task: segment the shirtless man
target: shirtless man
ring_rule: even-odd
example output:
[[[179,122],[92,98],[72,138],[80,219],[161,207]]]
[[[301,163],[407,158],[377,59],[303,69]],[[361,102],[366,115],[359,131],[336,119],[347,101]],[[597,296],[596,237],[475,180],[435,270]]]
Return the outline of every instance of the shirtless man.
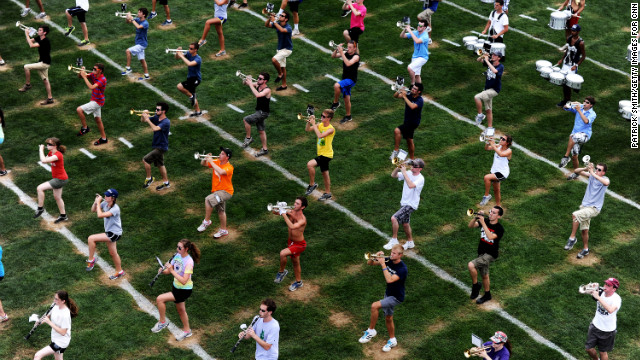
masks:
[[[293,264],[295,278],[295,282],[290,285],[289,290],[294,291],[303,286],[301,275],[300,255],[306,248],[306,242],[304,238],[304,233],[307,223],[306,218],[302,212],[308,205],[306,197],[297,197],[294,203],[293,209],[288,211],[285,209],[276,209],[272,212],[282,216],[288,227],[288,246],[280,252],[280,267],[275,279],[274,283],[280,283],[289,272],[285,269],[287,262],[287,257],[290,256]]]

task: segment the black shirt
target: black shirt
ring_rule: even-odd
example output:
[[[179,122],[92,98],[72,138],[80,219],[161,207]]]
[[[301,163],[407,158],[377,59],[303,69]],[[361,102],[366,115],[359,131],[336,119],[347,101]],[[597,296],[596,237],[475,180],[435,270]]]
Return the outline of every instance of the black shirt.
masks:
[[[41,38],[37,35],[34,39],[35,42],[39,44],[38,50],[39,54],[39,62],[42,62],[46,64],[51,64],[51,57],[50,53],[51,51],[51,47],[49,39],[45,37],[44,39],[39,39]]]
[[[357,82],[357,76],[359,64],[359,60],[350,66],[347,66],[345,62],[343,60],[343,70],[342,79],[351,79],[354,83]],[[349,55],[348,52],[343,53],[347,59],[350,60],[355,56],[359,54],[356,53],[352,54],[354,55]]]
[[[264,97],[259,97],[257,98],[257,102],[255,110],[269,113],[270,111],[270,98],[263,96]]]
[[[400,261],[397,265],[390,261],[386,265],[388,270],[391,275],[398,275],[399,279],[396,281],[391,283],[387,283],[387,288],[385,294],[388,296],[394,296],[398,301],[403,302],[405,297],[405,281],[407,277],[408,273],[407,267],[404,262]]]
[[[496,234],[497,238],[493,240],[489,240],[485,233],[484,228],[480,225],[481,238],[478,247],[478,256],[485,254],[485,253],[490,255],[496,259],[498,258],[499,248],[499,243],[504,233],[504,228],[500,223],[492,224],[487,221],[486,224],[489,231]]]

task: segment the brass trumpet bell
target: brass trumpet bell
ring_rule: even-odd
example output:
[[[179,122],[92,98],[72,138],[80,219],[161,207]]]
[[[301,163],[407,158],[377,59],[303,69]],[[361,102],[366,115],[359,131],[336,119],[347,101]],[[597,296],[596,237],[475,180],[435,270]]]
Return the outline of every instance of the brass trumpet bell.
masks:
[[[142,114],[143,114],[145,110],[136,110],[132,108],[131,108],[129,112],[130,112],[130,115],[142,116]]]
[[[472,356],[479,356],[478,354],[491,348],[491,346],[485,346],[483,347],[474,347],[467,350],[464,353],[465,358],[469,358]]]
[[[75,67],[71,65],[68,66],[68,71],[72,71],[77,74],[84,70],[85,69],[83,69],[79,67]]]
[[[365,260],[369,261],[370,260],[376,260],[379,258],[385,258],[385,262],[388,262],[390,259],[390,257],[383,255],[379,256],[368,252],[364,254],[364,256]]]

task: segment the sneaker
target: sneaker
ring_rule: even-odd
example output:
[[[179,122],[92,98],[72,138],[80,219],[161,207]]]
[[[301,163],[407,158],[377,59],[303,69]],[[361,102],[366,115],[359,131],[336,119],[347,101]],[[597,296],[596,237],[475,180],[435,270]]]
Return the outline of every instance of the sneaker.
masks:
[[[97,146],[108,143],[108,139],[99,138],[99,139],[94,142],[94,145]]]
[[[53,98],[49,98],[45,100],[40,103],[40,105],[49,105],[54,103],[54,102]]]
[[[43,12],[39,13],[39,14],[35,16],[35,19],[44,19],[46,17],[46,13],[44,12]]]
[[[74,25],[69,27],[65,27],[64,30],[64,36],[69,36],[75,29]]]
[[[228,3],[228,7],[233,7],[235,4],[235,0],[230,0]]]
[[[171,25],[173,24],[172,20],[166,20],[159,26],[166,26]]]
[[[226,55],[226,50],[222,50],[220,51],[214,55],[217,57],[220,57]]]
[[[208,226],[211,225],[212,221],[208,221],[204,220],[203,221],[199,227],[197,229],[198,232],[202,232],[205,231]]]
[[[149,179],[145,179],[143,186],[143,188],[148,188],[151,184],[152,183],[154,182],[155,178],[153,177]]]
[[[383,246],[383,248],[387,250],[391,250],[394,245],[399,244],[398,240],[395,238],[391,238],[388,243]]]
[[[566,100],[565,102],[564,100],[556,104],[556,106],[561,108],[565,106],[566,102]]]
[[[482,304],[486,302],[491,300],[492,298],[490,292],[485,292],[485,294],[480,298],[476,300],[477,305],[478,304]]]
[[[318,186],[317,182],[312,185],[309,185],[306,190],[305,195],[310,195]]]
[[[96,257],[95,256],[93,260],[86,260],[87,266],[85,270],[88,271],[94,270],[93,269],[96,261]]]
[[[63,221],[68,221],[68,216],[66,215],[62,216],[64,215],[59,215],[59,217],[53,222],[56,224],[57,224]]]
[[[278,75],[275,80],[274,83],[279,83],[282,79],[282,75]]]
[[[286,86],[280,86],[276,88],[276,91],[283,91],[288,89],[288,87]]]
[[[189,332],[182,332],[182,334],[177,336],[176,337],[176,341],[181,341],[187,338],[192,336],[193,335],[191,331],[187,331]]]
[[[83,40],[76,45],[79,47],[80,47],[90,44],[90,40],[86,39],[87,40]]]
[[[414,241],[408,241],[404,244],[403,245],[403,249],[406,250],[411,249],[415,247]]]
[[[247,3],[243,3],[239,5],[238,8],[239,9],[243,8],[247,8],[248,6],[248,4]]]
[[[32,85],[30,84],[26,84],[21,88],[17,90],[20,92],[25,92],[31,89]]]
[[[339,108],[340,104],[339,102],[335,102],[337,103],[332,103],[331,108],[331,110],[336,111],[337,108]]]
[[[111,280],[115,280],[124,276],[125,274],[124,270],[121,270],[121,271],[113,275],[109,276],[110,281]]]
[[[192,107],[195,106],[197,97],[196,96],[195,92],[189,99]]]
[[[587,249],[583,249],[578,253],[577,258],[580,259],[581,259],[586,256],[589,255],[589,250]]]
[[[389,159],[393,161],[393,159],[397,157],[399,153],[399,151],[393,150]]]
[[[37,218],[41,216],[43,214],[44,210],[45,209],[37,209],[34,214],[33,218]]]
[[[483,206],[487,204],[492,198],[492,195],[490,194],[486,196],[483,196],[481,202],[480,201],[479,205]]]
[[[340,124],[344,124],[344,123],[352,121],[352,116],[344,116],[346,117],[342,117],[344,118],[340,120]]]
[[[130,68],[125,68],[125,71],[121,72],[121,75],[127,75],[132,73],[132,69]]]
[[[262,149],[254,155],[256,156],[254,157],[258,157],[263,156],[268,154],[268,150],[266,149]]]
[[[345,17],[350,16],[348,15],[352,12],[351,11],[350,9],[346,10],[342,10],[342,12],[341,17]]]
[[[163,323],[159,322],[157,322],[151,330],[152,332],[157,333],[164,329],[165,328],[169,325],[169,321],[168,320]]]
[[[281,283],[284,278],[285,278],[288,273],[288,270],[285,269],[283,272],[279,272],[277,273],[275,278],[274,283]]]
[[[568,156],[563,156],[558,166],[560,168],[564,168],[569,163],[570,159],[570,157]]]
[[[6,62],[4,60],[0,60],[0,66],[2,66],[6,65]]]
[[[371,339],[377,335],[377,331],[375,329],[371,330],[367,329],[359,340],[360,343],[366,343],[370,341]]]
[[[569,175],[566,179],[569,181],[577,179],[579,176],[579,174],[575,173],[571,173],[573,174]]]
[[[26,17],[30,12],[30,8],[24,8],[21,12],[21,17]]]
[[[292,32],[292,36],[300,35],[300,33],[299,29],[294,29]]]
[[[569,238],[565,246],[564,247],[565,250],[571,250],[574,246],[576,244],[577,240],[576,238]]]
[[[155,190],[159,191],[164,190],[170,188],[170,183],[166,182],[168,183],[163,183],[155,188],[157,189]]]
[[[292,283],[289,288],[289,291],[295,291],[304,285],[302,281],[296,281]]]
[[[482,122],[486,117],[484,114],[480,113],[476,115],[475,119],[476,125],[480,125]]]
[[[189,117],[198,117],[202,115],[202,112],[200,111],[198,112],[194,112],[189,115]]]
[[[227,236],[229,234],[227,230],[220,229],[215,233],[214,232],[213,237],[217,239],[223,237],[223,236]]]
[[[332,196],[331,193],[323,193],[323,195],[317,199],[320,201],[325,201],[331,199]]]
[[[383,352],[389,352],[393,347],[397,346],[397,339],[396,341],[388,340],[384,347],[382,349]]]
[[[199,47],[201,47],[207,43],[206,39],[203,39],[198,42]]]
[[[150,12],[149,16],[148,16],[147,20],[150,20],[156,17],[157,16],[157,12]]]
[[[139,77],[138,80],[139,81],[151,80],[150,79],[150,75],[146,74],[144,74],[143,77]]]
[[[6,312],[4,316],[0,316],[0,323],[8,321],[9,319],[8,314],[7,316]]]
[[[90,129],[89,127],[83,128],[81,127],[80,131],[77,134],[77,136],[82,136],[88,133],[89,131],[90,133]]]
[[[482,286],[479,282],[475,284],[472,284],[472,288],[470,296],[470,299],[475,299],[478,297],[480,290]]]
[[[8,174],[8,171],[6,170],[2,171],[0,171],[0,176],[4,176]]]
[[[254,140],[252,137],[248,137],[250,138],[245,138],[242,144],[242,147],[245,148],[249,146]]]

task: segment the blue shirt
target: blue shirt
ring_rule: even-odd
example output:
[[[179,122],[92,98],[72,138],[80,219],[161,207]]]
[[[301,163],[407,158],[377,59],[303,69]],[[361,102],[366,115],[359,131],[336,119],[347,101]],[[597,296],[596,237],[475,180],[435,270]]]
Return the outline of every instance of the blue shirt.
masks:
[[[414,52],[411,58],[424,58],[428,60],[429,56],[428,48],[429,38],[428,32],[425,29],[421,35],[417,30],[413,32],[415,36],[422,40],[422,43],[415,43],[410,33],[405,34],[406,37],[414,42]]]
[[[423,9],[429,9],[433,11],[435,13],[437,10],[437,6],[438,8],[439,1],[430,1],[426,0],[423,5]],[[430,5],[427,7],[427,2]]]
[[[2,258],[2,248],[0,245],[0,277],[4,277],[5,274],[3,265],[1,260]]]
[[[487,355],[493,360],[509,360],[510,358],[510,354],[508,350],[505,345],[501,350],[500,350],[496,352],[492,346],[493,344],[492,340],[487,342],[483,343],[483,346],[488,347],[490,348],[486,350]]]
[[[285,33],[278,30],[275,26],[274,24],[273,28],[276,30],[278,37],[278,45],[277,49],[279,50],[284,49],[292,50],[293,49],[292,38],[292,30],[291,26],[287,23],[283,28],[287,30],[287,32]]]
[[[493,73],[489,68],[487,68],[486,75],[485,90],[490,89],[494,89],[498,94],[501,89],[501,77],[504,71],[504,67],[501,63],[496,67],[497,73]]]
[[[572,107],[564,110],[572,112],[575,114],[574,125],[573,129],[571,134],[573,134],[581,132],[585,133],[590,140],[592,133],[592,125],[596,118],[596,113],[592,108],[586,111],[583,110],[583,113],[590,123],[585,124],[580,114]]]
[[[424,103],[424,99],[420,96],[413,98],[410,93],[407,97],[409,101],[417,105],[417,109],[413,110],[405,103],[404,123],[412,126],[415,128],[417,128],[421,121],[421,113]]]
[[[581,205],[585,207],[595,207],[599,211],[601,211],[604,201],[606,191],[608,187],[601,182],[593,176],[589,176],[588,184]],[[607,180],[609,179],[605,176],[602,177]]]
[[[140,25],[143,27],[141,28],[136,28],[135,44],[140,45],[145,48],[148,46],[147,35],[149,24],[147,20],[141,21],[140,17],[133,20]]]
[[[188,78],[196,77],[197,79],[201,81],[201,70],[200,72],[201,64],[201,57],[197,54],[193,57],[188,51],[185,57],[186,59],[190,61],[195,61],[197,64],[194,66],[189,66],[188,69]]]
[[[150,119],[153,124],[160,127],[161,129],[157,131],[154,131],[152,143],[152,148],[162,149],[160,150],[168,151],[168,139],[170,128],[170,121],[167,117],[163,120],[161,122],[156,114]]]

